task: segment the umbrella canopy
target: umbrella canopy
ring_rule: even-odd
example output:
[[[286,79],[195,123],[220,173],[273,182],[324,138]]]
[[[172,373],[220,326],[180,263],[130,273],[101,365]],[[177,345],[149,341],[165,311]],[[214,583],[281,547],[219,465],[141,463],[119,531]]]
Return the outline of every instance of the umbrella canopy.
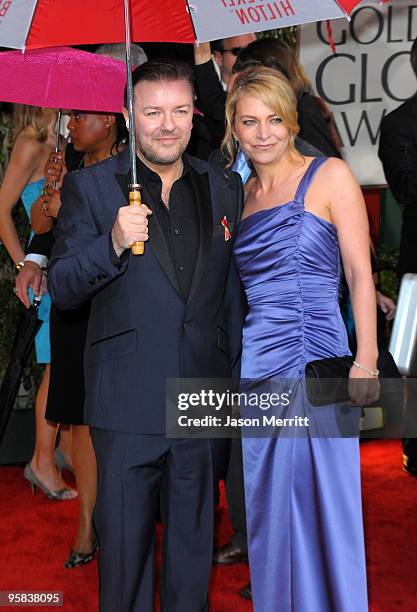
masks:
[[[35,304],[21,314],[18,324],[9,363],[0,388],[0,443],[5,431],[10,414],[15,402],[23,372],[24,367],[32,348],[35,336],[41,325],[42,321],[38,319],[38,306],[39,302],[35,302]]]
[[[189,6],[197,39],[202,42],[219,38],[223,38],[258,31],[283,28],[311,22],[346,17],[361,0],[279,0],[254,3],[248,1],[244,2],[236,2],[236,0],[190,0]]]
[[[265,30],[346,16],[361,0],[277,0],[260,3],[245,2],[239,3],[233,0],[137,0],[130,0],[132,28],[132,41],[143,42],[184,42],[205,41],[249,32]],[[68,2],[58,2],[54,0],[14,0],[4,4],[0,21],[0,45],[13,48],[36,48],[53,46],[113,42],[123,42],[125,38],[123,26],[123,0],[72,0]]]
[[[56,2],[56,0],[13,0],[0,24],[0,45],[18,48],[34,48],[67,44],[81,44],[123,42],[125,38],[123,23],[123,0],[71,0],[71,2]],[[160,41],[183,42],[193,42],[194,36],[192,25],[187,12],[186,0],[131,0],[132,28],[132,40],[144,42]]]
[[[32,50],[23,54],[19,51],[9,51],[0,53],[0,99],[4,101],[51,108],[72,108],[92,111],[113,112],[121,112],[123,105],[123,94],[126,81],[126,70],[124,62],[67,47],[54,47],[56,48]]]

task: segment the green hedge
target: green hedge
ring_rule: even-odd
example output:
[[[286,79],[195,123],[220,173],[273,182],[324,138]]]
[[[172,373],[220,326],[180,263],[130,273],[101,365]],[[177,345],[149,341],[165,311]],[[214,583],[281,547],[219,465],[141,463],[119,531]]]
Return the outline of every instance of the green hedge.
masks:
[[[381,291],[396,302],[398,298],[399,283],[398,280],[398,268],[399,248],[389,247],[385,245],[381,245],[377,250],[376,259],[376,267],[379,274],[379,282]]]

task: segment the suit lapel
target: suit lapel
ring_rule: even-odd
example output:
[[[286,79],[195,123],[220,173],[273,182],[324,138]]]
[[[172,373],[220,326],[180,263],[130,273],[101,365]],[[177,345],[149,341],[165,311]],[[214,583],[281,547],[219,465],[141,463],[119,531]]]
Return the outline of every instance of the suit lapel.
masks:
[[[181,291],[178,283],[176,274],[163,233],[155,213],[148,217],[149,229],[149,239],[145,244],[145,255],[147,246],[151,248],[159,262],[166,275],[180,296],[182,297]],[[126,174],[115,173],[115,177],[126,199],[126,202],[129,202],[129,185],[131,181],[130,171]],[[150,201],[146,201],[146,189],[143,198],[146,205],[152,209],[152,205]]]
[[[129,201],[129,191],[128,187],[130,182],[130,171],[126,174],[118,173],[114,173],[114,175],[122,191],[125,198],[127,204]]]

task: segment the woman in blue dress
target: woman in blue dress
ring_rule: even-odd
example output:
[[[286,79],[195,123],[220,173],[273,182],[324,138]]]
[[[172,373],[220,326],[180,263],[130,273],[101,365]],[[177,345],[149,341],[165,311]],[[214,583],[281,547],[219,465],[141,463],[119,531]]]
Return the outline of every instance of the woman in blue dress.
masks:
[[[226,108],[227,129],[224,143],[232,166],[239,145],[251,162],[254,173],[245,186],[246,198],[242,218],[235,241],[235,258],[248,300],[248,312],[243,330],[242,379],[272,380],[291,379],[298,382],[296,399],[288,406],[288,416],[309,416],[311,412],[301,384],[307,363],[313,360],[349,354],[347,338],[338,303],[341,256],[352,299],[358,342],[355,364],[349,374],[354,399],[365,403],[378,393],[375,294],[371,272],[367,215],[360,189],[345,163],[339,159],[304,157],[295,150],[294,139],[298,131],[295,97],[288,81],[273,69],[259,68],[238,76],[229,95]],[[366,572],[361,504],[359,447],[358,439],[315,435],[306,428],[305,434],[243,438],[244,471],[252,592],[255,612],[366,612],[367,608]],[[323,410],[324,426],[332,425],[333,410]]]
[[[9,163],[0,190],[0,238],[18,270],[23,265],[25,255],[12,219],[12,210],[21,198],[29,219],[31,206],[41,195],[45,181],[43,177],[43,170],[48,157],[55,145],[55,134],[56,112],[50,109],[42,109],[37,107],[16,105],[14,120],[15,139]],[[39,317],[43,323],[35,339],[36,356],[38,363],[45,364],[45,371],[37,393],[35,405],[36,417],[36,434],[34,451],[31,461],[25,469],[25,476],[33,487],[37,485],[50,499],[63,500],[75,498],[77,492],[67,487],[55,462],[55,445],[58,425],[45,421],[45,410],[48,391],[50,370],[49,314],[51,301],[47,293],[42,298],[39,310]]]

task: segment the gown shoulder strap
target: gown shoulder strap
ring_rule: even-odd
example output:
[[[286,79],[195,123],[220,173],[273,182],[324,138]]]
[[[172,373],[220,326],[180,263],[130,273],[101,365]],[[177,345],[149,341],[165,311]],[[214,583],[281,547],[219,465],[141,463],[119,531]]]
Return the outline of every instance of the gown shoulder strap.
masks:
[[[307,170],[304,174],[298,186],[295,197],[295,200],[302,202],[304,202],[305,195],[316,173],[323,163],[327,161],[328,157],[317,157],[312,160]]]

